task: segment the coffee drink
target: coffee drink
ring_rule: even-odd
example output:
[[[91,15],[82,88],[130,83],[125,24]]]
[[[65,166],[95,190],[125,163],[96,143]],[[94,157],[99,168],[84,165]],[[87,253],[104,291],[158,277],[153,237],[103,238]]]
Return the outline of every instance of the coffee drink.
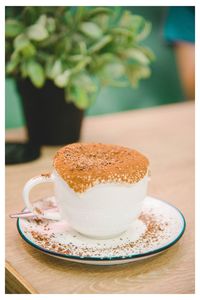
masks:
[[[30,189],[39,182],[44,182],[53,181],[55,185],[55,196],[60,212],[60,218],[67,220],[70,225],[79,232],[85,235],[96,238],[109,238],[120,234],[126,230],[136,220],[140,213],[142,208],[142,203],[146,195],[148,178],[149,162],[147,158],[138,151],[121,146],[97,143],[74,143],[61,148],[56,154],[53,161],[54,170],[49,178],[43,176],[28,182],[25,188],[24,197],[26,205],[31,208],[28,195]],[[53,215],[45,217],[53,218]]]

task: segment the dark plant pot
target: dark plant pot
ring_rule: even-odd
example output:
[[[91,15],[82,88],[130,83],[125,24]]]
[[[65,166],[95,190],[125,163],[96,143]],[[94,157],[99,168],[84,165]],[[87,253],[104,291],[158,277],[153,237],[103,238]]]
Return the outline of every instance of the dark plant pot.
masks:
[[[83,111],[79,109],[72,103],[67,103],[64,97],[64,90],[56,87],[52,81],[46,81],[45,85],[41,89],[37,88],[27,79],[23,80],[17,80],[17,87],[21,97],[30,142],[34,145],[62,145],[79,141],[80,135],[80,131],[83,118]]]

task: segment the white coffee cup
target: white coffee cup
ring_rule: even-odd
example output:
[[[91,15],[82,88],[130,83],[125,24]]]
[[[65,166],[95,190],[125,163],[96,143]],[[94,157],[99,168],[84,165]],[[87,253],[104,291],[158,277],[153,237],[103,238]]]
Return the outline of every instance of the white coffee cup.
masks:
[[[123,183],[101,183],[95,185],[84,192],[80,193],[75,192],[62,178],[55,169],[50,176],[42,175],[32,178],[25,184],[23,192],[23,197],[26,207],[31,211],[35,213],[33,206],[30,202],[29,195],[30,190],[35,186],[42,183],[53,182],[55,197],[59,210],[59,212],[45,213],[42,215],[44,218],[56,220],[66,220],[72,228],[84,235],[94,238],[102,239],[117,236],[126,231],[129,227],[138,217],[141,212],[143,201],[147,193],[148,175],[146,175],[138,182],[133,184]]]

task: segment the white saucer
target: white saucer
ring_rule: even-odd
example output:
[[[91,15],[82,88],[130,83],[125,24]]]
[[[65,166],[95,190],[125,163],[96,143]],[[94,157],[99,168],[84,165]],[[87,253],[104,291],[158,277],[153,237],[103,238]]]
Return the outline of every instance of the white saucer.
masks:
[[[109,265],[126,263],[150,257],[160,253],[175,244],[181,237],[185,230],[186,223],[183,215],[178,209],[164,201],[149,196],[145,198],[142,213],[136,222],[123,234],[116,238],[104,240],[97,240],[88,238],[71,229],[66,221],[56,221],[27,219],[19,218],[17,222],[17,227],[20,234],[23,239],[32,246],[46,254],[67,260],[74,261],[81,263],[100,265]],[[54,205],[55,201],[53,197],[45,198],[48,208],[51,203]],[[41,200],[36,202],[36,207],[41,207]]]

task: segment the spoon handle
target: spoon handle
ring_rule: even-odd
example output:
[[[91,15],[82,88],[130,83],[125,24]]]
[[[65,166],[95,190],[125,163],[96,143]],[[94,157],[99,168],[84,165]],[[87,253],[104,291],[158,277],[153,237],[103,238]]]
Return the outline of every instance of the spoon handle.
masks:
[[[27,212],[23,212],[11,214],[8,216],[11,218],[26,218],[35,217],[37,216],[33,213],[28,211]]]

